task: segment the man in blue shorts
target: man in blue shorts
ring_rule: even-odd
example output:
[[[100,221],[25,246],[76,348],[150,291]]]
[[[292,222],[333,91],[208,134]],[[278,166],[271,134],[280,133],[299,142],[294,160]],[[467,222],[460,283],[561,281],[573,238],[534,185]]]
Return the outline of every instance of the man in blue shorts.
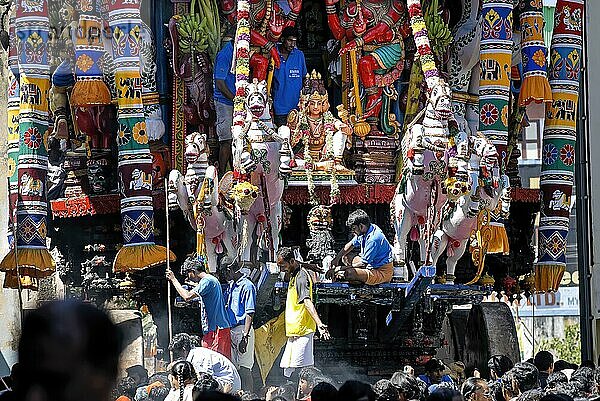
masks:
[[[273,81],[273,98],[274,120],[275,125],[279,127],[287,124],[287,117],[290,111],[298,107],[299,100],[304,78],[307,73],[305,58],[303,52],[296,47],[298,32],[295,27],[287,27],[283,29],[281,36],[281,42],[278,46],[278,52],[280,56],[280,67],[274,70]]]
[[[228,40],[217,54],[215,61],[214,72],[214,101],[217,121],[216,122],[216,131],[219,142],[219,175],[222,176],[227,170],[227,165],[232,163],[232,137],[231,128],[233,124],[233,100],[235,96],[235,75],[232,71],[233,50],[232,38],[228,36]]]

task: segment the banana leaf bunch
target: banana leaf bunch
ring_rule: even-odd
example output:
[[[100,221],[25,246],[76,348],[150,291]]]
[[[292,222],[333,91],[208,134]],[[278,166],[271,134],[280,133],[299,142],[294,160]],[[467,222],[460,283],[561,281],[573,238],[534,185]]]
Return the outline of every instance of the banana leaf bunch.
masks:
[[[424,18],[426,25],[433,52],[437,60],[443,60],[445,55],[454,39],[449,28],[438,11],[438,0],[432,0],[425,13]]]
[[[184,53],[192,53],[207,52],[213,62],[220,47],[220,26],[218,8],[215,0],[192,0],[190,8],[190,13],[176,16],[178,34],[179,36],[179,48]],[[199,7],[196,13],[196,6]]]

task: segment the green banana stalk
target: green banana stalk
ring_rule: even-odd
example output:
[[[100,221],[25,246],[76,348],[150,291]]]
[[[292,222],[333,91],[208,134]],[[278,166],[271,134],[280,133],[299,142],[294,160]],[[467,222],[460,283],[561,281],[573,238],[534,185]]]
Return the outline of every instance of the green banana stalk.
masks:
[[[454,39],[450,30],[438,12],[438,0],[432,0],[426,12],[424,17],[433,52],[438,59],[441,59]]]

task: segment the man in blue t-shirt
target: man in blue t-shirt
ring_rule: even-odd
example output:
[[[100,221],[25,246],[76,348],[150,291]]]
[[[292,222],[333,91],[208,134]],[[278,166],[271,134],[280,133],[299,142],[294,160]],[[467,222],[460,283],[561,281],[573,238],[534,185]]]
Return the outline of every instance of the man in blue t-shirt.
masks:
[[[202,338],[202,346],[218,352],[224,355],[228,358],[231,358],[231,348],[230,325],[228,320],[222,293],[221,285],[218,279],[206,272],[206,267],[204,262],[194,257],[187,259],[183,264],[181,271],[182,275],[187,276],[187,281],[196,284],[195,288],[188,290],[181,285],[171,270],[166,270],[166,278],[170,280],[179,294],[186,302],[196,298],[200,298],[202,302],[201,321],[204,334]]]
[[[273,81],[273,98],[274,120],[275,125],[279,127],[287,123],[287,117],[290,111],[298,107],[299,100],[304,78],[307,73],[305,58],[303,52],[296,47],[298,32],[295,27],[287,27],[283,29],[281,36],[281,41],[277,49],[280,56],[280,67],[274,70]]]
[[[254,345],[255,341],[254,330],[252,325],[256,302],[256,288],[253,282],[249,279],[250,271],[247,267],[240,267],[227,256],[221,260],[221,265],[229,281],[225,291],[226,308],[230,325],[231,341],[231,360],[238,370],[241,377],[243,388],[249,391],[253,391],[253,381],[251,372],[254,364]]]
[[[447,369],[443,362],[435,358],[432,358],[424,365],[426,373],[418,376],[418,379],[422,381],[426,384],[428,388],[430,393],[433,392],[440,383],[448,383],[452,388],[454,385],[452,378],[448,375],[444,374],[444,371]]]
[[[354,234],[354,238],[343,247],[332,262],[332,266],[337,266],[332,272],[338,278],[351,282],[373,285],[390,282],[393,275],[393,266],[392,247],[379,227],[371,222],[369,216],[362,210],[358,209],[350,214],[346,224]],[[359,255],[350,260],[348,254],[356,248],[360,248]],[[345,266],[339,266],[341,260]]]
[[[216,131],[219,142],[219,175],[222,176],[227,170],[227,165],[232,163],[232,137],[231,128],[233,124],[233,100],[235,96],[235,75],[232,71],[233,49],[231,38],[228,40],[217,54],[214,67],[214,101],[217,121],[216,122]]]

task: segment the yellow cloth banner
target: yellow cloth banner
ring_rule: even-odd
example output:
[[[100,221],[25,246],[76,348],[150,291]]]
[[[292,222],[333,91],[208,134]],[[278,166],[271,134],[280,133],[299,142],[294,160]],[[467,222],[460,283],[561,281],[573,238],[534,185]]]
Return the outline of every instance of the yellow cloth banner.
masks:
[[[266,378],[281,350],[287,341],[285,330],[285,314],[283,311],[279,316],[270,320],[259,328],[255,330],[255,359],[260,369],[263,385],[265,382]]]

